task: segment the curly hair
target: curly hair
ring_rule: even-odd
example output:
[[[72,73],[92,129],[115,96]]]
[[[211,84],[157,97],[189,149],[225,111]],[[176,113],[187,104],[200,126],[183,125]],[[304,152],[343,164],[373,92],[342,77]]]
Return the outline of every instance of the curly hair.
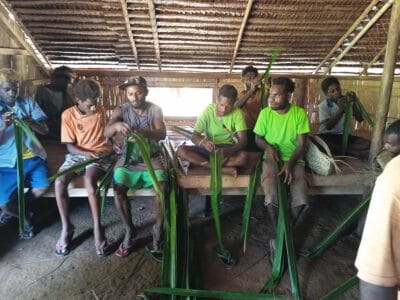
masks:
[[[85,79],[87,80],[82,80],[78,82],[74,88],[74,93],[76,98],[82,101],[84,101],[88,99],[93,99],[93,100],[97,99],[100,95],[100,86],[98,82],[94,80],[90,79]]]
[[[340,84],[339,81],[336,77],[332,77],[332,76],[324,79],[321,84],[321,88],[324,93],[327,94],[329,86],[331,86],[333,84],[337,84],[340,88]]]
[[[285,91],[291,93],[293,93],[295,89],[295,84],[290,78],[284,77],[280,77],[272,79],[272,85],[282,85],[285,87]]]
[[[237,100],[237,96],[238,94],[237,90],[234,86],[229,84],[224,84],[219,90],[218,96],[223,96],[229,99],[233,102],[234,102]]]
[[[258,75],[258,71],[256,67],[255,69],[255,67],[251,65],[246,67],[242,70],[242,77],[243,77],[248,73],[254,73],[257,77]]]

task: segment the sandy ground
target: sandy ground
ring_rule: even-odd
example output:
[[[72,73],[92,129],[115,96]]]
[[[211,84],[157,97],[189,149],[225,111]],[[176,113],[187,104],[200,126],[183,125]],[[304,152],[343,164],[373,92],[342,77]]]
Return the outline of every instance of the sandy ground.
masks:
[[[132,209],[140,242],[136,251],[126,258],[118,258],[114,254],[101,259],[95,254],[90,213],[86,199],[73,199],[72,220],[76,227],[73,251],[66,257],[56,257],[53,250],[61,228],[55,208],[54,199],[44,199],[40,201],[42,223],[40,230],[35,238],[27,241],[18,241],[16,222],[0,228],[0,299],[140,299],[137,295],[145,288],[158,286],[160,280],[161,264],[156,262],[144,251],[143,246],[150,241],[150,225],[155,217],[152,213],[152,204],[150,198],[139,198],[132,201]],[[237,266],[227,270],[213,253],[216,241],[213,223],[204,218],[204,224],[197,232],[199,245],[203,287],[207,289],[257,292],[263,285],[271,273],[271,267],[268,261],[268,241],[274,234],[274,230],[267,220],[262,204],[262,198],[256,199],[251,219],[248,249],[244,256],[240,239],[241,223],[242,197],[232,197],[224,200],[221,206],[223,212],[222,227],[226,244],[238,261]],[[301,287],[304,299],[319,299],[330,290],[355,274],[353,263],[359,241],[356,236],[349,234],[343,236],[338,242],[320,257],[312,260],[300,256],[298,262]],[[356,204],[356,197],[331,197],[315,197],[302,225],[297,226],[295,233],[297,249],[301,251],[308,249],[324,236],[350,208]],[[103,223],[112,249],[116,249],[123,234],[123,230],[111,198],[106,202],[106,211]],[[286,273],[279,286],[279,291],[287,295],[290,285]],[[358,289],[354,288],[339,299],[358,299]],[[194,214],[202,209],[202,205],[193,205]],[[196,222],[203,222],[199,217]]]

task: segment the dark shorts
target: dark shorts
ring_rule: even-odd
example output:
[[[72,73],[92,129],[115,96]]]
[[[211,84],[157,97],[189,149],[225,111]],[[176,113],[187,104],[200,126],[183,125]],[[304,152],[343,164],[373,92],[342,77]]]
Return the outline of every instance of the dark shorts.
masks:
[[[23,165],[25,182],[25,186],[31,188],[38,188],[47,187],[51,184],[48,179],[48,169],[46,161],[39,157],[32,157],[34,158],[24,159],[23,161]],[[16,196],[17,192],[17,167],[13,168],[0,168],[0,205],[5,205]]]
[[[206,159],[209,159],[210,152],[204,148],[196,145],[193,146],[194,151],[195,151],[200,155]],[[214,146],[218,149],[228,148],[232,146],[233,145],[227,144],[217,144]]]

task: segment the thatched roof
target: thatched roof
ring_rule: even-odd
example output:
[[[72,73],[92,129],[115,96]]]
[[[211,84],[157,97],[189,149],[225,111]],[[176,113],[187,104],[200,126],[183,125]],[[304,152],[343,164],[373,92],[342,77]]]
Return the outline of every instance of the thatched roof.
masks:
[[[134,70],[239,72],[245,65],[252,64],[264,69],[274,48],[278,46],[283,48],[273,70],[282,73],[310,73],[323,74],[335,64],[331,73],[360,74],[366,66],[369,73],[381,73],[392,4],[393,0],[384,1],[374,0],[218,0],[89,0],[85,1],[65,0],[2,0],[17,17],[38,48],[53,66],[64,64],[79,68],[130,68]],[[397,59],[397,71],[400,75],[400,59]],[[346,47],[353,44],[347,53]]]

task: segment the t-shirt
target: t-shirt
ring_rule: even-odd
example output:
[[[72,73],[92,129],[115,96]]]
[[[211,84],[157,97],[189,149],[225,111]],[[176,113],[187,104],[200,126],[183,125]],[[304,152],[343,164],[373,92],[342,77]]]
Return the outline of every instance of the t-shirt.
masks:
[[[23,98],[25,99],[18,98],[15,103],[15,106],[11,108],[0,101],[0,115],[11,111],[15,113],[16,117],[20,118],[29,117],[38,122],[45,121],[47,117],[35,101],[29,98]],[[0,167],[14,168],[16,166],[17,154],[14,132],[14,127],[11,123],[4,131],[0,133]],[[39,156],[43,159],[46,159],[46,153],[44,149],[35,145],[29,137],[24,133],[23,142],[25,146],[32,154],[32,156]],[[3,121],[0,117],[0,126],[3,126]]]
[[[400,186],[398,182],[400,175],[400,155],[391,160],[387,165],[381,175],[377,178],[369,207],[365,225],[355,264],[358,270],[358,277],[368,283],[387,287],[400,286]]]
[[[218,104],[214,103],[207,106],[207,107],[198,118],[196,122],[194,127],[194,131],[201,133],[205,133],[208,139],[212,141],[216,144],[233,144],[234,140],[233,137],[236,132],[248,130],[244,118],[242,112],[239,108],[235,108],[229,113],[221,117],[216,116],[216,105]]]
[[[76,106],[74,106],[64,111],[62,115],[61,138],[61,143],[71,143],[76,145],[85,150],[100,153],[108,152],[111,148],[110,144],[106,140],[104,136],[104,130],[107,118],[106,116],[104,106],[98,105],[95,113],[90,115],[82,114]]]
[[[339,110],[339,106],[334,102],[332,100],[326,99],[319,104],[319,120],[320,124],[319,133],[320,133],[343,134],[344,118],[344,113],[342,116],[339,120],[335,125],[335,126],[330,129],[327,129],[325,125],[322,123],[330,119],[335,115],[336,115]]]
[[[241,108],[244,117],[247,125],[247,128],[252,129],[253,129],[257,120],[259,114],[261,110],[261,89],[257,89],[248,99],[245,103]],[[248,91],[243,91],[239,94],[238,99],[242,98],[246,93]]]
[[[275,110],[274,110],[269,107],[265,108],[261,111],[254,129],[254,133],[264,138],[268,144],[272,146],[279,151],[281,159],[284,161],[288,161],[297,147],[298,143],[297,139],[299,135],[309,133],[310,129],[309,122],[305,111],[301,107],[291,104],[289,110],[284,114],[280,114]]]

